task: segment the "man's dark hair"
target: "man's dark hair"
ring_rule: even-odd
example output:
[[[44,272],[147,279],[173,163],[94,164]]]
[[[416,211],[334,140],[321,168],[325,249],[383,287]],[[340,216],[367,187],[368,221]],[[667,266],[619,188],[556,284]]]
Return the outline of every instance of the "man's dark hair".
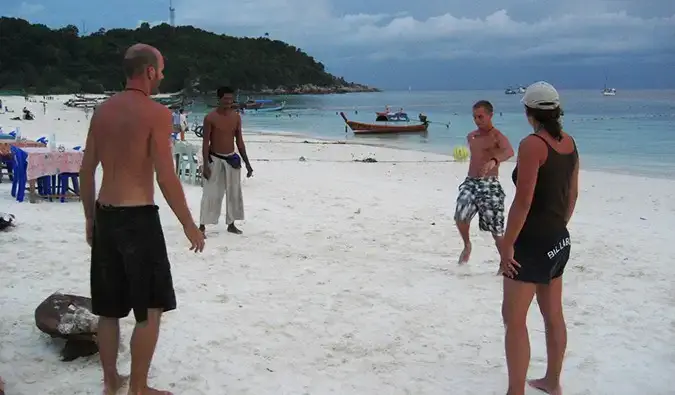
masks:
[[[226,94],[232,94],[235,92],[234,91],[231,87],[227,86],[222,86],[217,89],[217,98],[220,99]]]
[[[144,72],[150,66],[157,68],[158,66],[158,61],[157,54],[150,48],[140,48],[127,53],[123,61],[123,67],[126,78],[133,78],[138,76]]]
[[[483,108],[485,110],[490,113],[494,113],[494,108],[492,104],[489,101],[485,100],[480,100],[473,105],[472,109],[475,110],[479,108]]]

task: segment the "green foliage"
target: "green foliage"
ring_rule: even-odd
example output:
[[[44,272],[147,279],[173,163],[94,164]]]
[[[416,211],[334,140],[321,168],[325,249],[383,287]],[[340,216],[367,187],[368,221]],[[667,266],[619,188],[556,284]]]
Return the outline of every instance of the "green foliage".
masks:
[[[215,34],[190,26],[173,27],[167,24],[151,27],[145,22],[136,30],[124,29],[101,30],[86,36],[81,36],[76,26],[71,25],[55,30],[40,24],[32,24],[22,19],[1,17],[0,22],[0,90],[22,90],[37,94],[79,92],[100,93],[106,90],[119,90],[123,88],[124,80],[121,63],[124,52],[132,44],[142,42],[157,47],[163,54],[166,61],[165,77],[161,90],[169,93],[185,88],[203,92],[211,91],[221,84],[244,90],[274,89],[281,86],[289,88],[307,84],[325,86],[348,85],[343,79],[335,77],[325,71],[324,65],[294,46],[265,37],[257,38],[240,38]]]

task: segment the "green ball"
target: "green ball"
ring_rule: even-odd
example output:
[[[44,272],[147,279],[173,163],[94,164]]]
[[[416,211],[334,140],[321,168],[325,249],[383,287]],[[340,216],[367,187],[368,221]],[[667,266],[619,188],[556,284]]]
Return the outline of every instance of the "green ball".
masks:
[[[453,157],[455,161],[465,161],[469,158],[470,154],[470,153],[467,147],[463,146],[455,146],[453,150]]]

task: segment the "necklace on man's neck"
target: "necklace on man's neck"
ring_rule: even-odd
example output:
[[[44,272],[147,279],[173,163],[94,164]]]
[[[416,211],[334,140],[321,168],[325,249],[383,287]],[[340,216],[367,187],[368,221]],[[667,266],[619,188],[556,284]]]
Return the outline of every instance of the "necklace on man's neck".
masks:
[[[132,87],[128,87],[124,89],[127,91],[136,91],[141,93],[146,96],[150,96],[144,90],[137,88]]]

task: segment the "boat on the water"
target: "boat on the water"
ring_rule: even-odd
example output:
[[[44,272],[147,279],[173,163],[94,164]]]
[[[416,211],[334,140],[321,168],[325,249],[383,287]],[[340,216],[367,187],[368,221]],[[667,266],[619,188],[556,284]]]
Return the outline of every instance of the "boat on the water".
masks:
[[[107,97],[87,97],[84,95],[76,94],[74,98],[68,100],[63,104],[69,107],[82,108],[93,108],[97,106],[107,99]]]
[[[232,108],[246,112],[252,110],[257,110],[253,112],[262,112],[281,111],[285,106],[285,101],[275,105],[274,100],[266,99],[248,99],[244,102],[240,102],[236,100],[235,101],[232,106]],[[219,107],[218,102],[214,103],[208,103],[207,106],[210,107]]]
[[[275,106],[265,106],[265,102],[261,106],[251,109],[245,108],[243,109],[244,113],[254,113],[271,112],[280,111],[284,109],[287,102],[283,101],[281,103]],[[273,103],[272,101],[269,102]]]
[[[395,112],[390,110],[389,106],[385,106],[385,111],[380,112],[376,112],[376,122],[410,122],[410,118],[408,117],[407,113],[404,112],[402,108]]]
[[[425,117],[421,119],[419,124],[398,125],[386,124],[373,124],[354,121],[350,121],[342,111],[340,115],[343,119],[348,127],[356,134],[387,134],[410,133],[423,133],[427,132],[429,123]]]
[[[606,71],[605,74],[605,80],[602,92],[603,97],[604,96],[614,96],[617,94],[617,90],[614,88],[612,88],[608,87],[608,76]]]
[[[504,93],[507,95],[513,95],[520,94],[524,94],[526,90],[526,88],[522,86],[518,86],[518,87],[514,89],[510,87],[506,89],[505,89]]]
[[[407,113],[403,112],[399,112],[395,113],[377,113],[376,122],[410,122],[410,118],[408,117]]]

